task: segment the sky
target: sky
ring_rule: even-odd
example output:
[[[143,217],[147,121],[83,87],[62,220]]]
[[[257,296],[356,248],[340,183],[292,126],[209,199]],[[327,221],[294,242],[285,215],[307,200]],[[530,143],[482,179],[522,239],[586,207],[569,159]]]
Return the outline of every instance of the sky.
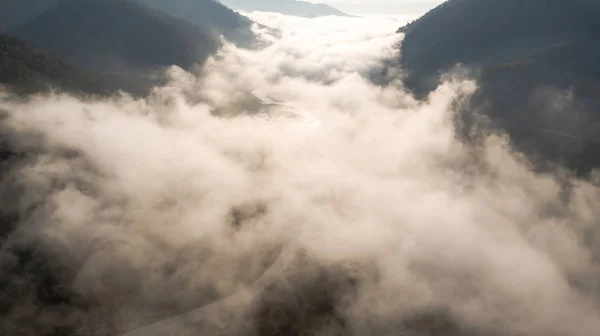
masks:
[[[325,3],[350,14],[360,15],[371,14],[388,14],[411,15],[417,16],[423,14],[443,2],[443,0],[324,0],[312,0],[308,2],[320,2]]]

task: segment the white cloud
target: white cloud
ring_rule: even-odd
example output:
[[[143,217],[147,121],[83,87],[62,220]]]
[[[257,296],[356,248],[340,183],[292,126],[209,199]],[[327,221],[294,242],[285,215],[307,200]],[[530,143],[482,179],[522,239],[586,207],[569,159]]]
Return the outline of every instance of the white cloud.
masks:
[[[326,0],[322,1],[318,0],[308,2],[325,3],[339,9],[356,15],[375,14],[388,14],[393,13],[397,15],[405,15],[413,17],[421,15],[445,1],[443,0]]]
[[[42,239],[76,271],[73,286],[83,297],[94,298],[99,308],[92,312],[124,331],[161,317],[158,307],[169,306],[180,312],[237,293],[229,299],[170,322],[182,324],[192,318],[212,322],[192,325],[197,333],[210,334],[216,325],[227,325],[231,333],[242,332],[259,299],[251,284],[267,270],[282,247],[286,253],[266,280],[291,279],[296,270],[339,267],[357,275],[359,291],[349,290],[339,305],[348,333],[379,334],[396,331],[401,320],[428,309],[446,309],[458,322],[483,333],[594,336],[599,328],[598,291],[591,286],[598,273],[597,227],[599,190],[594,184],[565,177],[571,183],[570,198],[564,200],[563,183],[552,176],[536,174],[511,153],[504,138],[489,137],[482,151],[474,151],[457,141],[452,124],[452,100],[475,89],[473,82],[449,82],[433,93],[427,103],[414,101],[397,82],[385,88],[372,85],[363,76],[387,58],[397,56],[394,18],[325,18],[312,20],[257,13],[252,18],[281,30],[281,36],[262,35],[271,45],[259,51],[240,50],[229,44],[197,76],[173,68],[171,83],[141,101],[125,97],[91,102],[65,96],[40,97],[20,104],[2,98],[0,109],[10,111],[7,120],[15,139],[31,138],[31,133],[44,136],[45,153],[13,177],[28,184],[28,197],[21,197],[19,206],[24,209],[41,200],[43,205],[29,217],[29,234]],[[251,91],[281,103],[262,105],[251,98]],[[294,259],[300,251],[309,256],[310,266],[296,266]],[[80,156],[68,158],[58,152],[60,148],[74,149]],[[151,336],[163,323],[137,332]]]

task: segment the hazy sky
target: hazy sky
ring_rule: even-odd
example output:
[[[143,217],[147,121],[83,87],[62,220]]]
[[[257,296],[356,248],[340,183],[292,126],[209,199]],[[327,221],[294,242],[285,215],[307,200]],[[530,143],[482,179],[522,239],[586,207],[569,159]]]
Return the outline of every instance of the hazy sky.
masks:
[[[352,14],[382,13],[389,14],[403,14],[420,15],[432,8],[443,2],[443,0],[308,0],[311,2],[320,2],[325,3]]]

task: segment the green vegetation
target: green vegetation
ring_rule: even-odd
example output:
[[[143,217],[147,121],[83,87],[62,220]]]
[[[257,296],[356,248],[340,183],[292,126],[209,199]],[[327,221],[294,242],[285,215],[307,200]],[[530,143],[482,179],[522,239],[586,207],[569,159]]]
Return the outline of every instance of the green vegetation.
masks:
[[[600,32],[600,7],[597,2],[586,0],[563,1],[559,0],[530,0],[526,1],[514,0],[450,0],[432,10],[419,19],[403,27],[398,31],[406,33],[402,50],[402,64],[411,71],[418,89],[431,89],[431,86],[423,86],[423,80],[449,69],[457,63],[479,66],[491,66],[506,62],[510,62],[529,57],[535,53],[557,43],[561,43]]]
[[[0,34],[0,83],[9,85],[15,90],[22,93],[37,92],[48,89],[51,85],[55,88],[75,92],[91,92],[100,93],[105,91],[104,86],[90,76],[74,69],[57,58],[45,54],[33,46],[13,37],[4,34]]]
[[[37,56],[54,60],[60,59],[101,81],[111,92],[122,90],[137,95],[144,95],[154,86],[162,82],[164,78],[157,76],[165,67],[176,65],[187,69],[196,64],[202,64],[219,46],[219,41],[209,30],[151,8],[137,2],[126,0],[63,0],[31,21],[13,28],[9,33],[34,45],[50,56]],[[58,85],[85,92],[97,90],[77,79],[81,74],[61,62],[62,67],[52,65],[42,66],[46,70],[57,71],[49,75],[40,75],[33,70],[40,67],[32,67],[36,62],[21,56],[2,61],[7,70],[3,71],[4,82],[14,84],[26,81],[30,87],[35,82],[37,86]]]
[[[508,132],[517,148],[525,152],[541,166],[558,162],[584,173],[600,164],[597,147],[600,118],[598,112],[600,105],[600,64],[600,2],[590,0],[564,1],[560,0],[449,0],[419,19],[399,29],[406,34],[401,51],[401,64],[408,73],[405,82],[418,96],[424,97],[439,84],[439,75],[460,64],[479,73],[479,89],[464,110],[477,111],[491,119],[492,124]],[[459,120],[465,136],[472,133],[472,125],[465,119]]]
[[[218,35],[222,35],[229,40],[244,46],[248,46],[255,42],[251,30],[252,21],[246,17],[223,5],[220,1],[212,0],[139,0],[140,2],[174,16],[185,20],[203,27],[213,32]]]
[[[148,70],[163,66],[178,65],[186,69],[196,63],[201,63],[218,48],[218,43],[211,34],[190,23],[149,8],[136,2],[125,0],[113,0],[85,1],[65,0],[32,21],[11,30],[12,34],[39,47],[75,65],[99,71]]]
[[[39,15],[53,7],[57,4],[59,0],[0,0],[0,30],[6,31],[16,26],[30,21]]]

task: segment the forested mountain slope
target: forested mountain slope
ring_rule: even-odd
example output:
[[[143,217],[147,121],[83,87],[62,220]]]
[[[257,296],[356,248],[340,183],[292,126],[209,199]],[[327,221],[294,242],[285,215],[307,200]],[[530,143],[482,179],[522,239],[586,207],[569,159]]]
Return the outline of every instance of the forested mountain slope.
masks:
[[[213,0],[138,0],[141,2],[176,17],[180,18],[209,29],[219,35],[222,35],[231,41],[244,45],[251,45],[253,41],[253,36],[251,31],[252,21],[246,17],[227,7],[219,1]]]
[[[223,35],[230,40],[238,43],[251,44],[253,37],[251,31],[252,21],[227,7],[220,2],[215,0],[134,0],[136,1],[162,11],[171,15],[201,26],[218,35]],[[27,23],[60,4],[61,0],[0,0],[0,30],[6,31]],[[90,1],[104,1],[102,0],[77,0],[81,2]]]
[[[0,0],[0,29],[5,31],[19,25],[23,24],[32,20],[39,15],[55,6],[58,2],[58,0]]]
[[[581,172],[587,172],[593,167],[600,166],[600,159],[595,148],[600,141],[597,131],[600,127],[600,65],[600,2],[590,0],[528,0],[449,0],[398,31],[405,33],[401,54],[401,63],[407,74],[405,82],[419,96],[423,97],[439,84],[439,75],[460,64],[479,73],[479,88],[467,109],[478,111],[491,119],[492,123],[510,134],[517,148],[528,153],[533,160],[543,165],[548,162],[564,164]],[[466,120],[462,120],[463,131],[466,135],[473,130]]]
[[[133,1],[123,0],[66,0],[30,22],[12,29],[11,33],[73,64],[99,70],[127,70],[150,69],[162,66],[177,65],[186,68],[196,63],[200,63],[218,47],[218,43],[209,33],[189,23],[152,9]]]
[[[196,64],[201,64],[221,45],[217,37],[207,29],[136,2],[128,0],[64,0],[31,21],[10,30],[11,34],[36,46],[45,52],[55,56],[76,67],[84,69],[113,88],[143,95],[153,86],[160,82],[160,73],[165,67],[176,65],[187,69]]]
[[[88,75],[74,69],[60,60],[44,53],[33,46],[18,39],[8,35],[0,33],[0,83],[9,86],[16,91],[24,93],[30,93],[42,91],[47,89],[51,86],[56,89],[60,89],[72,92],[87,92],[98,93],[105,92],[107,88],[102,84]]]

